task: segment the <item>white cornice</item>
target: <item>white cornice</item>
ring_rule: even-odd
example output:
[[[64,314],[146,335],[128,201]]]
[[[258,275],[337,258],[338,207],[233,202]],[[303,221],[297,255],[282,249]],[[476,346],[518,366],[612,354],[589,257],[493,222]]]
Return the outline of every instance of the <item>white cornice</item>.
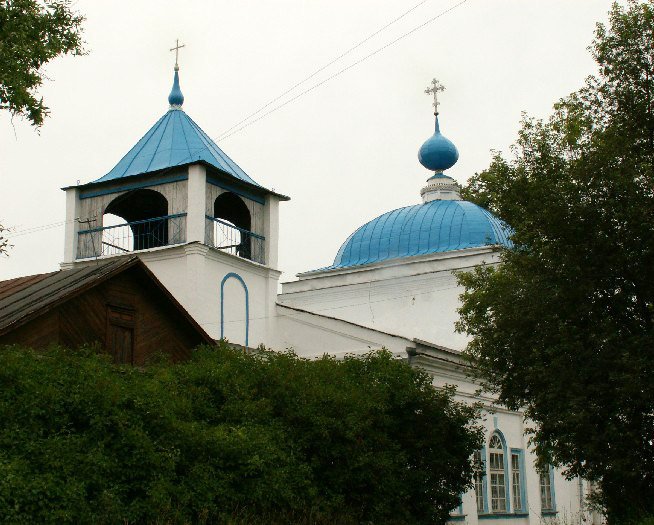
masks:
[[[298,274],[299,280],[282,283],[283,294],[373,282],[432,273],[461,270],[466,270],[484,263],[489,264],[495,264],[499,262],[498,249],[494,246],[474,248],[387,260],[367,265],[327,270],[319,270]]]

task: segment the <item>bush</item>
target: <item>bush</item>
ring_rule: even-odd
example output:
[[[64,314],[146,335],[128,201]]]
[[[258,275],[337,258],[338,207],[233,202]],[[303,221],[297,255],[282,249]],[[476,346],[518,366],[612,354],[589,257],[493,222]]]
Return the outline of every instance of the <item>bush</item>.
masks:
[[[113,365],[89,348],[76,351],[54,348],[42,353],[16,347],[0,348],[0,516],[10,523],[361,523],[435,523],[444,521],[472,479],[470,456],[478,445],[479,431],[473,424],[475,410],[452,401],[452,391],[435,391],[428,376],[414,370],[385,352],[374,352],[360,358],[304,360],[291,353],[262,352],[251,356],[222,345],[197,349],[189,362],[178,364],[158,363],[143,369]]]

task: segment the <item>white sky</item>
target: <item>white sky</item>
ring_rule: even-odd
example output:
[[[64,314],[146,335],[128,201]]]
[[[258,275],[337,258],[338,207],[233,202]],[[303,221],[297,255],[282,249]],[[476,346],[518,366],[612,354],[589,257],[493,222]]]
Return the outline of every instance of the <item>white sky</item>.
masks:
[[[488,166],[491,149],[507,151],[517,134],[522,110],[535,117],[547,117],[555,100],[581,87],[585,77],[595,71],[588,49],[596,21],[606,21],[610,0],[469,0],[451,12],[246,129],[217,144],[257,182],[293,198],[280,206],[280,266],[287,281],[296,273],[329,265],[343,241],[360,225],[388,210],[420,202],[419,191],[430,173],[417,162],[417,149],[434,132],[431,100],[423,91],[435,76],[448,88],[440,97],[441,131],[459,147],[460,160],[448,173],[460,182]],[[214,139],[261,106],[413,6],[419,0],[251,0],[157,1],[103,2],[80,0],[75,5],[86,17],[85,28],[88,56],[59,58],[46,67],[48,79],[40,91],[52,113],[38,135],[27,123],[0,112],[0,224],[16,228],[9,257],[0,258],[0,279],[55,270],[63,257],[63,226],[20,236],[20,231],[65,220],[65,199],[60,187],[92,181],[108,172],[164,112],[172,81],[174,54],[169,52],[176,38],[187,45],[180,53],[180,75],[185,111]],[[298,89],[308,88],[452,6],[460,0],[427,0],[422,6]]]

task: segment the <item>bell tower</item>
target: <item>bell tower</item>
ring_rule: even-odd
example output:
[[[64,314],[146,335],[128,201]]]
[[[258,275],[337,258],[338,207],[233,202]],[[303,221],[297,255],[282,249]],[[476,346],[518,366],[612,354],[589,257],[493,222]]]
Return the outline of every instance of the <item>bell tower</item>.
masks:
[[[181,91],[177,55],[181,47],[177,41],[173,85],[168,98],[169,109],[107,174],[89,183],[64,188],[66,195],[66,224],[63,268],[93,264],[102,259],[137,255],[210,335],[217,339],[223,337],[243,346],[255,346],[265,341],[273,315],[279,275],[278,258],[279,203],[290,198],[263,187],[242,170],[183,110],[184,97]]]

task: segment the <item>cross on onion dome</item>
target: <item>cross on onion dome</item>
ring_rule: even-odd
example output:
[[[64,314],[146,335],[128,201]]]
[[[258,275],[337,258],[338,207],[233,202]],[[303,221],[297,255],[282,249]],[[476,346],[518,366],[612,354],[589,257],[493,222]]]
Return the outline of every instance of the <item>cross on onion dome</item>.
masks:
[[[179,69],[178,62],[178,53],[181,48],[185,47],[185,44],[179,45],[179,39],[176,39],[176,46],[170,49],[170,51],[175,51],[176,54],[175,59],[175,69],[177,70]]]
[[[434,108],[435,114],[438,114],[438,104],[439,106],[438,97],[438,92],[444,92],[445,88],[438,80],[434,78],[431,82],[431,87],[427,88],[425,91],[426,94],[433,94],[434,100],[433,104]]]

